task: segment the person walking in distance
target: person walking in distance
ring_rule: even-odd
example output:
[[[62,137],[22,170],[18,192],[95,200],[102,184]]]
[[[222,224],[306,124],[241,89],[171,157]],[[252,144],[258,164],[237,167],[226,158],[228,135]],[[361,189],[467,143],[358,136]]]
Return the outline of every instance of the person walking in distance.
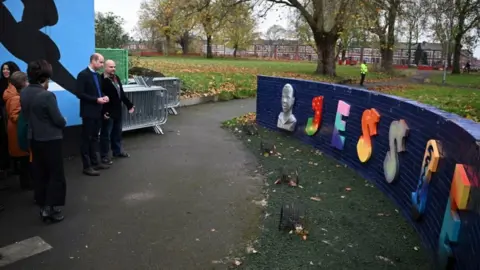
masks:
[[[100,138],[100,150],[102,163],[109,165],[113,163],[109,157],[109,151],[112,150],[112,156],[115,158],[126,158],[130,155],[122,149],[122,103],[126,106],[129,113],[134,113],[134,107],[131,101],[126,97],[120,78],[115,74],[116,70],[116,66],[114,60],[107,60],[105,63],[105,70],[102,76],[102,88],[104,92],[109,98],[109,102],[103,105],[103,113],[104,119],[102,123]]]
[[[100,162],[98,155],[99,149],[99,136],[103,118],[102,111],[103,105],[109,102],[109,98],[103,94],[101,87],[101,76],[96,72],[104,66],[104,57],[100,54],[96,53],[90,56],[90,62],[87,68],[83,70],[78,74],[76,84],[76,94],[80,100],[80,117],[82,118],[81,147],[81,151],[83,166],[83,173],[89,176],[100,176],[99,170],[108,169],[109,166]]]
[[[28,64],[27,72],[29,80],[29,85],[20,92],[21,113],[28,124],[28,138],[30,142],[32,154],[32,165],[35,199],[36,203],[40,206],[40,217],[45,222],[60,222],[65,218],[57,207],[65,206],[66,192],[66,182],[63,163],[63,152],[62,148],[63,140],[63,129],[66,125],[66,121],[59,109],[55,94],[48,91],[49,81],[52,76],[52,66],[45,60],[37,60]]]
[[[367,72],[368,74],[368,67],[366,63],[366,61],[363,61],[360,67],[361,77],[360,86],[362,86],[363,88],[365,79]]]

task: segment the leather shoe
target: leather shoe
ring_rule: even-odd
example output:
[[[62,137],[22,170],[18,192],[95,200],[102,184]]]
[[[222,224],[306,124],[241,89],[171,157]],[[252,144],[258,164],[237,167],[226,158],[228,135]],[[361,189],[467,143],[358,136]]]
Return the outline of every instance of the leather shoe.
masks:
[[[50,222],[51,223],[56,223],[64,220],[64,216],[59,213],[60,212],[55,212],[52,207],[47,206],[40,210],[40,216],[43,222],[46,223]]]
[[[92,168],[87,168],[83,170],[83,172],[85,175],[92,176],[99,176],[100,174],[100,172]]]
[[[118,158],[128,158],[131,156],[126,152],[122,152],[118,154],[114,154],[113,157]]]
[[[111,167],[106,164],[101,164],[103,163],[99,164],[95,166],[94,167],[95,170],[105,170],[110,168]]]
[[[113,163],[113,161],[108,158],[104,158],[101,160],[102,164],[108,165],[112,165]]]

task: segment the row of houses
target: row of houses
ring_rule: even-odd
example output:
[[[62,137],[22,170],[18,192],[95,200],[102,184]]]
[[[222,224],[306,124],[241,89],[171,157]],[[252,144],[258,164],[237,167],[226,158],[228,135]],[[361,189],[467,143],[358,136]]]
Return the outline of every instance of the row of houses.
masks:
[[[296,44],[283,45],[256,44],[251,46],[246,50],[237,53],[237,55],[245,57],[272,58],[277,59],[302,60],[317,61],[318,55],[312,46]],[[444,59],[444,53],[442,48],[442,44],[436,43],[428,43],[424,42],[419,44],[413,44],[409,47],[407,43],[400,43],[396,45],[393,57],[393,63],[397,65],[415,64],[415,55],[418,48],[422,50],[420,58],[420,64],[434,66],[443,63]],[[366,47],[352,47],[345,51],[345,58],[353,60],[360,61],[363,54],[363,59],[368,63],[379,63],[381,59],[380,51],[378,48]],[[213,45],[212,50],[215,55],[229,56],[233,55],[233,49],[229,48],[224,45]],[[468,61],[472,62],[479,61],[473,57],[473,53],[467,50],[462,50],[460,62],[464,64]],[[203,48],[203,53],[206,53],[206,44]],[[411,55],[409,64],[409,54]]]
[[[274,45],[271,41],[259,40],[245,50],[237,51],[237,56],[244,57],[266,58],[292,60],[299,60],[316,61],[318,56],[314,48],[308,45],[303,45],[296,41],[287,40],[283,41],[276,41]],[[396,44],[392,62],[397,65],[405,65],[415,63],[415,55],[418,48],[421,48],[420,64],[434,66],[443,63],[444,59],[444,52],[441,43],[431,43],[424,42],[412,44],[409,48],[408,43],[402,43]],[[363,58],[367,63],[379,63],[381,59],[380,49],[371,47],[352,47],[345,51],[345,57],[352,60],[359,61]],[[212,44],[212,50],[213,54],[219,56],[233,56],[235,50],[223,44]],[[462,65],[469,61],[474,65],[478,60],[474,58],[472,52],[462,49],[460,61]],[[144,43],[140,42],[135,42],[126,46],[126,49],[134,51],[144,51],[149,50],[148,46]],[[207,48],[206,42],[202,41],[200,47],[200,51],[194,53],[201,53],[206,54]],[[411,55],[409,64],[409,54]]]

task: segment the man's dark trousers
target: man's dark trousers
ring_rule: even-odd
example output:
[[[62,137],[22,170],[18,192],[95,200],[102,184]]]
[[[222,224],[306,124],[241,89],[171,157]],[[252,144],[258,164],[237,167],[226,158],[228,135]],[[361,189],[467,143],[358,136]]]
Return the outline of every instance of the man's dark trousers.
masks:
[[[360,86],[363,86],[364,84],[365,78],[366,76],[367,75],[362,73],[361,75]]]
[[[82,137],[81,150],[83,166],[83,169],[93,168],[99,165],[99,159],[98,155],[99,151],[99,136],[102,123],[102,118],[82,118]]]
[[[111,146],[112,154],[114,156],[118,156],[122,154],[122,117],[118,118],[113,118],[107,119],[102,121],[101,133],[100,142],[100,151],[102,160],[109,158],[109,151]]]

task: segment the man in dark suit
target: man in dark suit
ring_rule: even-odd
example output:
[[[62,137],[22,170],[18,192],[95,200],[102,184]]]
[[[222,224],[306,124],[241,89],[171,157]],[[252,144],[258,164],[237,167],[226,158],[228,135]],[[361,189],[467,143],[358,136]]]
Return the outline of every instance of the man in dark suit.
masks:
[[[101,87],[102,80],[100,74],[96,73],[104,66],[104,58],[101,54],[95,53],[90,58],[90,62],[89,66],[78,74],[76,84],[76,94],[80,100],[80,116],[82,119],[82,135],[81,151],[83,166],[83,173],[90,176],[97,176],[101,173],[97,170],[108,169],[108,165],[100,163],[98,155],[99,141],[99,135],[103,118],[102,111],[103,105],[109,102],[109,98],[103,94]]]
[[[109,151],[111,146],[113,158],[124,158],[129,157],[129,154],[123,151],[122,144],[122,102],[127,108],[129,113],[134,113],[134,107],[131,101],[125,95],[122,84],[119,77],[115,74],[116,68],[115,62],[112,60],[107,60],[105,63],[105,70],[102,76],[102,88],[105,94],[109,99],[109,103],[103,105],[103,112],[104,118],[102,125],[100,139],[100,143],[102,163],[109,165],[113,163],[109,157]]]

